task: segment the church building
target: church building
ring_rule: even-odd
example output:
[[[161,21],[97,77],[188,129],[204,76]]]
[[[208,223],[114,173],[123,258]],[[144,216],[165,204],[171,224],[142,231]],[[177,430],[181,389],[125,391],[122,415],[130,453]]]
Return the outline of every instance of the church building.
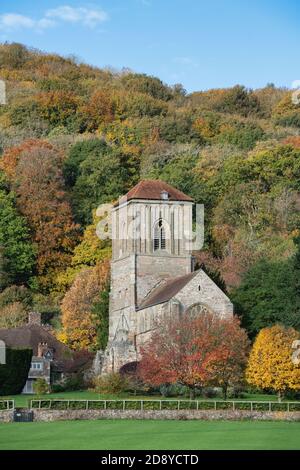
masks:
[[[112,211],[112,243],[111,282],[109,316],[109,338],[106,350],[98,353],[98,373],[116,372],[125,364],[138,361],[140,356],[140,349],[149,339],[158,321],[166,316],[173,318],[191,311],[197,315],[207,311],[223,316],[232,316],[233,306],[229,299],[201,268],[195,272],[192,254],[192,216],[193,202],[192,198],[166,183],[158,180],[142,180],[117,202]]]

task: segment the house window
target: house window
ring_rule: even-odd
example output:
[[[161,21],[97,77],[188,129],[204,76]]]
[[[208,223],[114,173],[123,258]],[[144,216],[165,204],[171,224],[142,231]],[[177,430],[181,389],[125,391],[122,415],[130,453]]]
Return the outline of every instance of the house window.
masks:
[[[39,362],[33,362],[31,365],[31,369],[36,370],[42,370],[43,368],[43,363]]]
[[[155,227],[154,234],[154,251],[167,249],[166,248],[166,233],[165,228],[164,228],[162,219],[159,219],[159,220]]]

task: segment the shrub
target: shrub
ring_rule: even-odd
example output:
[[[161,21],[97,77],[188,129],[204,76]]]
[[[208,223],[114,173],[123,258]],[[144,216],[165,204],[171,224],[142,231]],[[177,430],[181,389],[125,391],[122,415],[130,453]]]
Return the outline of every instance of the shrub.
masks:
[[[49,385],[44,378],[38,378],[38,379],[34,381],[33,387],[34,393],[38,395],[42,395],[50,392],[50,387]]]
[[[204,398],[215,398],[219,396],[220,395],[219,390],[213,387],[207,387],[202,390],[202,394]]]
[[[110,394],[119,394],[125,391],[128,387],[128,382],[126,378],[122,375],[118,373],[111,373],[103,376],[99,376],[94,379],[94,389],[97,393]]]
[[[71,391],[82,390],[84,387],[84,383],[83,374],[79,373],[77,374],[73,374],[72,376],[68,377],[64,383],[64,391]]]
[[[32,349],[16,349],[6,348],[6,364],[0,366],[0,395],[13,395],[21,393],[23,389],[27,379],[31,363],[32,353]]]
[[[228,396],[228,398],[244,398],[246,397],[245,392],[245,388],[241,385],[237,385],[229,389]]]

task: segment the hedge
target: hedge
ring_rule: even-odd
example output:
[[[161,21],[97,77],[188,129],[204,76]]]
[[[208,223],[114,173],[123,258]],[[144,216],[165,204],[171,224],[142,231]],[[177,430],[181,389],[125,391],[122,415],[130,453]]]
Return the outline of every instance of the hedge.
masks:
[[[31,363],[32,353],[32,349],[18,349],[6,348],[6,364],[0,364],[0,395],[5,396],[9,395],[13,395],[21,393],[23,389],[27,379]]]

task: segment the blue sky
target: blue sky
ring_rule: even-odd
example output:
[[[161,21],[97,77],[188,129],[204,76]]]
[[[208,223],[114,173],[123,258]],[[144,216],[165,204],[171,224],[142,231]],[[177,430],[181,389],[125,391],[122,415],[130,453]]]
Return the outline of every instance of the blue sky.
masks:
[[[300,79],[299,45],[300,41],[300,2],[296,0],[209,0],[97,0],[90,2],[75,0],[34,1],[22,0],[0,0],[0,41],[16,41],[46,51],[56,52],[65,55],[75,55],[85,62],[102,67],[109,66],[118,69],[123,67],[157,76],[169,84],[180,83],[189,91],[230,86],[239,83],[251,88],[256,88],[272,82],[279,86],[291,86],[293,81]]]

